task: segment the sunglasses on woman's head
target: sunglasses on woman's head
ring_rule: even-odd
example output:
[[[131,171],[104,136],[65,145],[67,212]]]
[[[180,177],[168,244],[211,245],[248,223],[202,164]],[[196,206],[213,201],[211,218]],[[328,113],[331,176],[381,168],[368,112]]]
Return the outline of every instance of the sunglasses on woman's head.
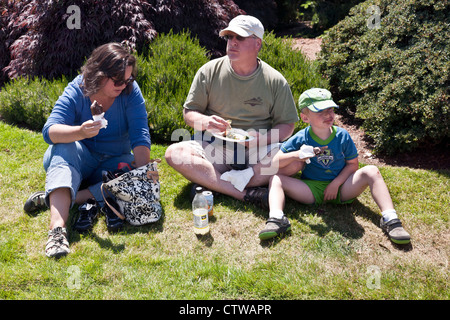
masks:
[[[124,85],[125,84],[127,86],[133,82],[135,80],[133,76],[130,76],[130,78],[126,80],[116,80],[111,77],[109,77],[113,82],[115,87],[119,87]]]

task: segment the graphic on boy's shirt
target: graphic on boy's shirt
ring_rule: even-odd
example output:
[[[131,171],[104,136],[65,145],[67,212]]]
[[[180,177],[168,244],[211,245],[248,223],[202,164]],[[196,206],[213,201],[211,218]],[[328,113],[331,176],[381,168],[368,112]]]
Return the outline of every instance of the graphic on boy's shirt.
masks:
[[[325,149],[321,155],[320,153],[317,157],[317,159],[318,163],[322,165],[323,167],[328,168],[334,161],[334,156],[331,150],[329,149]]]

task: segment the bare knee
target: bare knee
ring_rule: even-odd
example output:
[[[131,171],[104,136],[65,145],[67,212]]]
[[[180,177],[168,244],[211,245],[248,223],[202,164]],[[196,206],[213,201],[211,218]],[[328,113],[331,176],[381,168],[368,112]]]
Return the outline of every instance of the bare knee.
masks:
[[[269,182],[269,187],[272,188],[281,188],[283,187],[283,183],[282,178],[278,175],[274,175],[270,177]]]
[[[280,183],[281,181],[279,176],[278,175],[275,175],[271,176],[269,182],[270,180],[271,185],[273,183]]]
[[[174,162],[174,158],[173,160],[174,155],[176,155],[177,144],[171,144],[166,150],[165,155],[165,159],[170,166],[173,166]]]
[[[191,153],[190,151],[186,150],[186,146],[185,148],[181,143],[177,143],[170,145],[166,150],[165,155],[165,159],[170,166],[174,168],[178,167],[185,162],[185,159],[190,157]]]
[[[379,170],[376,166],[372,165],[368,165],[360,169],[361,171],[362,176],[368,181],[374,181],[382,178],[381,174]]]

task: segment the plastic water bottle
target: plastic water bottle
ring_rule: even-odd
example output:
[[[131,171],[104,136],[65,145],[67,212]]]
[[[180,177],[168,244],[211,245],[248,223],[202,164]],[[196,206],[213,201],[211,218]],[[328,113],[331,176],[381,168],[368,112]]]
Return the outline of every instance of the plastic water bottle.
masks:
[[[209,208],[207,200],[202,193],[202,188],[197,186],[196,190],[196,194],[193,200],[192,205],[193,212],[194,232],[197,235],[204,235],[209,233],[209,229],[208,210]]]

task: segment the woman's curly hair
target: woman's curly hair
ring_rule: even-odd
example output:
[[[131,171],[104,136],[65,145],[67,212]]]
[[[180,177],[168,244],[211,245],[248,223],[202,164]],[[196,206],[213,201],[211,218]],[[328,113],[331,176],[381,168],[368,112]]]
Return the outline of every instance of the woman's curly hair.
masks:
[[[117,80],[124,80],[125,71],[128,66],[132,66],[132,76],[136,78],[136,59],[133,55],[129,53],[127,49],[118,43],[107,43],[96,48],[81,69],[83,77],[83,82],[81,86],[84,94],[87,96],[91,96],[99,91],[103,78],[113,78]],[[132,89],[132,82],[123,90],[126,94],[130,93]]]

